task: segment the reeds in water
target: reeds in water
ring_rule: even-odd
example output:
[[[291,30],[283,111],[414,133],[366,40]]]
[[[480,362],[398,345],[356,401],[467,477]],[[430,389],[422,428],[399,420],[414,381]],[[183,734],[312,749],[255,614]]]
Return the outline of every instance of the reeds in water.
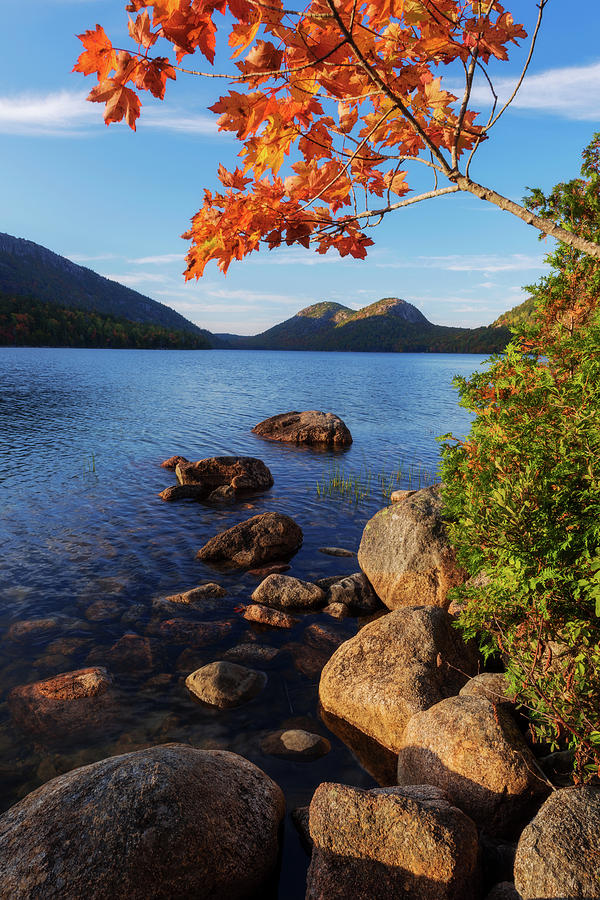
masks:
[[[429,469],[421,462],[413,460],[407,464],[401,462],[391,473],[384,470],[377,472],[365,463],[361,472],[355,473],[348,470],[342,465],[336,462],[316,483],[317,497],[334,497],[358,503],[378,494],[388,501],[391,493],[398,488],[416,490],[433,484],[438,480],[436,472]]]

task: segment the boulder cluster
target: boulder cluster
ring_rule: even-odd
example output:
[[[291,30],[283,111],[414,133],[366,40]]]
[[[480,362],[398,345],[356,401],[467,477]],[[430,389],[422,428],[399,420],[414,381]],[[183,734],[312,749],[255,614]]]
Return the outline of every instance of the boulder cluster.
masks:
[[[404,898],[411,900],[566,900],[600,898],[600,787],[552,783],[554,768],[538,755],[501,671],[484,671],[476,646],[465,643],[455,625],[449,590],[466,579],[447,540],[439,485],[400,494],[366,524],[358,553],[359,572],[309,582],[284,573],[304,539],[299,525],[276,511],[253,516],[214,536],[197,553],[204,563],[252,572],[261,580],[246,604],[233,611],[272,636],[297,626],[307,614],[357,619],[358,631],[347,640],[323,617],[303,629],[303,640],[284,644],[299,671],[315,681],[323,723],[352,749],[380,786],[369,790],[332,781],[318,784],[309,807],[294,810],[291,816],[311,857],[306,886],[306,900]],[[284,797],[276,782],[241,755],[180,744],[164,744],[94,762],[48,781],[0,816],[0,897],[31,898],[249,898],[276,896]],[[182,647],[178,663],[190,698],[218,712],[252,702],[267,686],[267,669],[281,649],[250,639],[226,651],[221,659],[194,666],[195,653],[222,640],[233,628],[234,619],[201,622],[185,617],[188,610],[216,603],[226,592],[217,582],[209,582],[154,601],[147,634],[126,633],[111,647],[105,662],[14,688],[7,703],[15,725],[40,741],[58,732],[77,735],[104,728],[115,717],[114,673],[151,672],[163,646]],[[165,499],[187,498],[211,503],[270,488],[274,480],[262,461],[248,457],[215,457],[194,463],[174,456],[162,465],[175,469],[178,484],[160,494]],[[332,414],[290,413],[261,422],[253,431],[269,439],[337,445],[352,441]],[[312,764],[330,751],[330,740],[300,727],[287,727],[265,735],[260,748],[284,764]],[[46,635],[56,653],[69,653],[75,637],[61,636],[58,620],[38,619],[13,624],[6,637],[16,645]],[[97,601],[89,617],[109,621],[116,614],[108,602]],[[330,556],[353,556],[344,548],[326,547]]]

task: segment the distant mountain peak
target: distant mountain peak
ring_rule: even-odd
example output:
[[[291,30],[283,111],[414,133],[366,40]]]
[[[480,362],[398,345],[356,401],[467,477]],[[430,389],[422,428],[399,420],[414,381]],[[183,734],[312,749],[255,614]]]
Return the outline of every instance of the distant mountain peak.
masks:
[[[375,316],[390,316],[414,324],[421,324],[419,325],[431,324],[421,312],[412,304],[400,298],[394,297],[387,297],[373,303],[353,313],[352,318],[353,321],[369,318]]]
[[[343,322],[353,315],[354,311],[336,302],[328,301],[323,301],[307,307],[299,311],[296,316],[305,318],[320,319],[337,323]]]

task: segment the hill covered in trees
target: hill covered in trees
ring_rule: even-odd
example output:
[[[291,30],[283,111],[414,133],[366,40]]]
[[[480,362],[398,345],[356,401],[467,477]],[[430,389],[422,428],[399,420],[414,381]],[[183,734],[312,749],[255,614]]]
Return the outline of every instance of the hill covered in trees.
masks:
[[[209,334],[171,308],[71,261],[33,242],[0,233],[0,292],[15,297],[31,297],[38,301],[53,303],[59,306],[91,311],[169,330],[188,332],[198,335]]]
[[[136,349],[209,349],[211,345],[205,334],[168,328],[157,325],[134,322],[122,317],[101,314],[94,311],[64,306],[29,298],[0,294],[0,345]]]
[[[215,336],[221,347],[233,349],[303,350],[380,352],[418,352],[491,353],[501,351],[511,337],[506,327],[484,327],[475,329],[448,327],[433,324],[413,305],[399,298],[384,298],[357,311],[333,302],[317,303],[302,310],[289,319],[255,336],[248,337],[229,334],[219,334]]]

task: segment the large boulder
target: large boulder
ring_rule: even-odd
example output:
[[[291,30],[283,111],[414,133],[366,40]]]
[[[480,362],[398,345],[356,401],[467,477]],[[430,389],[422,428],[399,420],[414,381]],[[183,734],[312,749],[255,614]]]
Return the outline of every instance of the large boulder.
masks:
[[[314,845],[307,883],[306,900],[346,900],[351,897],[384,900],[395,897],[416,900],[479,900],[478,845],[476,826],[462,811],[451,805],[441,791],[427,786],[365,790],[338,784],[324,783],[317,788],[310,805],[310,835]]]
[[[248,568],[277,560],[288,559],[297,552],[303,541],[302,529],[288,516],[274,512],[265,512],[240,523],[210,539],[197,553],[197,558],[205,562],[229,564],[241,568]]]
[[[9,694],[8,703],[13,721],[23,730],[46,740],[60,739],[66,735],[79,736],[88,732],[101,729],[109,718],[114,706],[111,688],[114,679],[104,667],[90,667],[56,675],[41,681],[16,687]]]
[[[406,726],[399,751],[398,764],[398,784],[430,784],[440,788],[484,830],[490,835],[509,837],[516,834],[535,812],[549,791],[547,783],[537,768],[535,760],[512,716],[503,706],[478,696],[459,696],[446,699],[412,717]]]
[[[324,606],[326,596],[324,591],[314,583],[281,574],[269,574],[254,591],[251,596],[253,602],[284,611],[290,609],[313,610]]]
[[[256,895],[267,882],[276,864],[278,851],[278,828],[284,812],[284,798],[278,786],[252,763],[230,752],[203,750],[180,744],[169,744],[110,758],[61,775],[25,797],[0,818],[0,896],[18,900],[76,900],[109,900],[126,897],[130,900],[182,900],[189,897],[217,900],[240,900]]]
[[[364,626],[356,636],[342,644],[330,658],[322,673],[319,688],[320,702],[326,711],[346,721],[393,752],[397,752],[401,746],[405,727],[413,715],[458,692],[470,675],[476,672],[475,652],[465,645],[452,623],[452,618],[439,607],[403,607]]]
[[[600,897],[600,788],[580,785],[555,791],[546,801],[534,819],[523,831],[518,844],[515,862],[515,886],[524,900],[548,900],[556,898],[584,898],[588,900]]]
[[[260,422],[252,429],[253,433],[269,440],[314,445],[347,446],[352,443],[352,437],[349,430],[343,421],[336,415],[330,412],[314,411],[295,411],[276,415]]]
[[[271,472],[259,458],[228,456],[207,458],[196,462],[180,462],[175,469],[176,476],[180,485],[198,484],[205,486],[208,494],[224,486],[231,487],[235,492],[246,491],[266,491],[274,484]]]
[[[465,573],[457,564],[454,551],[449,544],[442,515],[441,485],[436,485],[418,491],[402,501],[380,510],[365,526],[358,553],[358,562],[379,597],[389,609],[425,604],[447,608],[449,604],[448,591],[465,580]]]

